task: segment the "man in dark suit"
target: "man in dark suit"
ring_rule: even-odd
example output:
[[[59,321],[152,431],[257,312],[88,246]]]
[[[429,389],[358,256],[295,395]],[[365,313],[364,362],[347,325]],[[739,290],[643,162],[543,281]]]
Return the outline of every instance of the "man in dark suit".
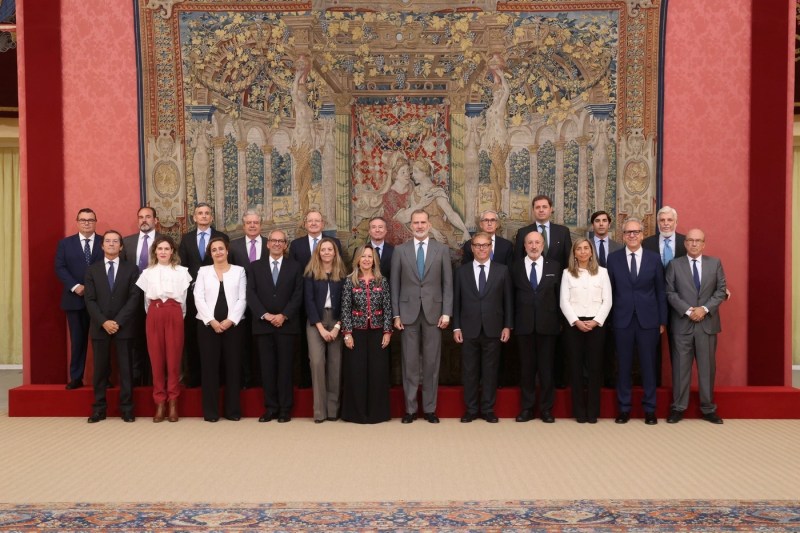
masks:
[[[139,232],[123,238],[123,245],[120,254],[121,260],[135,264],[139,273],[148,267],[150,254],[154,240],[162,235],[156,231],[158,220],[155,208],[146,206],[139,209],[137,216],[137,221]],[[132,354],[133,366],[133,378],[134,384],[149,384],[152,380],[146,336],[146,315],[143,305],[136,312],[136,332]]]
[[[617,393],[619,413],[615,421],[621,424],[627,423],[630,417],[631,401],[631,376],[634,348],[638,350],[644,393],[643,403],[646,424],[653,425],[657,423],[656,412],[656,348],[660,335],[665,329],[667,318],[667,305],[664,284],[664,269],[658,254],[641,247],[643,228],[641,222],[635,218],[630,218],[622,225],[625,248],[609,255],[607,267],[611,283],[614,312],[614,331],[618,361]]]
[[[387,279],[391,279],[391,264],[394,247],[389,243],[385,241],[388,229],[388,225],[386,221],[383,217],[373,217],[369,222],[369,241],[379,257],[380,267],[382,275]]]
[[[513,321],[513,291],[510,271],[507,266],[490,260],[493,239],[488,233],[478,232],[471,238],[474,260],[461,266],[455,273],[454,306],[453,324],[455,342],[462,345],[462,380],[466,410],[460,421],[466,424],[476,419],[479,413],[478,389],[481,388],[480,413],[486,422],[495,423],[499,421],[494,411],[501,346],[509,340]]]
[[[517,423],[533,420],[536,397],[536,378],[538,374],[541,393],[540,404],[540,417],[543,422],[552,424],[555,420],[551,412],[554,402],[553,364],[556,341],[560,331],[559,296],[562,269],[559,262],[543,257],[544,239],[541,233],[533,231],[527,234],[523,244],[528,254],[514,263],[512,276],[515,290],[514,332],[517,339],[521,365],[521,377],[520,382],[522,399],[521,412],[516,418]]]
[[[414,238],[402,244],[395,249],[392,259],[391,289],[394,326],[402,334],[403,385],[405,397],[405,414],[401,422],[405,424],[415,421],[418,408],[417,397],[421,373],[424,418],[430,423],[440,423],[436,413],[441,352],[441,330],[448,327],[453,310],[453,292],[452,269],[448,247],[430,237],[429,214],[420,208],[411,213],[411,228]]]
[[[211,238],[219,236],[228,239],[227,235],[211,227],[213,219],[211,207],[208,203],[198,203],[195,207],[193,217],[196,226],[195,230],[186,233],[182,237],[178,250],[181,265],[186,266],[193,281],[187,295],[184,328],[184,343],[185,365],[184,384],[188,387],[198,387],[200,383],[200,360],[197,339],[197,330],[196,309],[192,289],[198,271],[201,266],[212,264],[212,258],[207,252],[208,243]]]
[[[95,423],[106,418],[106,397],[107,377],[110,371],[110,352],[112,340],[116,347],[120,388],[120,408],[124,422],[134,422],[132,390],[132,346],[136,335],[135,318],[137,308],[142,307],[142,294],[136,283],[139,273],[135,265],[121,260],[122,235],[110,229],[103,235],[102,246],[105,258],[88,267],[85,280],[85,301],[87,310],[91,318],[91,332],[94,358],[94,400],[92,414],[88,419],[88,423]]]
[[[524,258],[527,253],[525,246],[525,236],[532,231],[541,232],[544,238],[544,250],[542,254],[546,259],[554,260],[563,266],[568,264],[569,254],[571,253],[572,243],[569,229],[565,226],[549,222],[553,212],[552,202],[547,195],[536,195],[532,201],[534,223],[519,229],[517,233],[515,245],[515,254],[517,258]]]
[[[321,212],[316,209],[311,209],[305,213],[303,220],[306,236],[294,238],[289,246],[289,256],[301,266],[301,270],[305,269],[311,259],[311,254],[323,236],[322,232],[326,222]],[[299,350],[300,388],[311,388],[311,377],[310,364],[305,327],[301,327],[299,339]],[[340,256],[342,255],[342,247],[340,241],[335,237],[331,237],[338,249]],[[302,307],[300,321],[305,323],[306,319],[305,311]]]
[[[247,209],[242,218],[242,222],[245,235],[231,241],[229,260],[232,264],[244,267],[247,271],[251,263],[269,255],[269,250],[266,239],[261,236],[263,218],[257,210]],[[250,333],[243,336],[241,355],[241,370],[242,386],[247,387],[255,387],[259,381],[257,377],[259,372],[253,370],[253,354],[256,350],[253,335]],[[244,331],[251,332],[252,314],[248,308],[238,327],[243,327]]]
[[[303,299],[302,265],[284,255],[286,248],[286,234],[280,230],[272,230],[268,237],[269,255],[252,263],[247,270],[247,301],[253,317],[252,330],[256,340],[261,366],[265,411],[258,422],[268,422],[276,417],[279,423],[290,422],[293,403],[292,366],[294,343],[298,334],[304,327],[299,317]]]
[[[667,423],[676,423],[680,421],[688,405],[693,359],[697,361],[698,380],[701,411],[705,420],[720,425],[724,421],[718,416],[716,406],[713,402],[713,393],[715,374],[715,355],[718,333],[722,330],[718,308],[726,298],[726,283],[721,261],[717,258],[701,254],[705,246],[705,235],[700,229],[691,229],[686,236],[687,258],[675,259],[668,264],[666,274],[666,292],[671,311],[671,333],[675,350],[673,361],[673,401]]]
[[[602,210],[593,213],[590,218],[592,229],[588,237],[594,246],[599,265],[606,268],[608,255],[622,248],[623,244],[611,239],[610,231],[612,219],[610,214]],[[604,323],[606,333],[604,342],[603,367],[604,387],[613,388],[616,382],[615,373],[616,356],[614,347],[615,343],[613,335],[613,309]]]
[[[487,233],[490,237],[492,241],[492,248],[490,254],[490,261],[511,267],[514,259],[513,250],[513,244],[508,240],[496,234],[500,227],[500,220],[496,211],[490,210],[480,213],[478,223],[481,231]],[[463,255],[462,264],[469,264],[474,260],[471,241],[466,241],[462,247]]]
[[[95,212],[89,208],[82,208],[77,215],[78,233],[63,239],[59,242],[55,258],[55,273],[64,286],[62,293],[61,307],[66,313],[70,338],[70,359],[69,380],[65,389],[74,389],[82,386],[88,344],[90,319],[85,307],[84,292],[85,288],[84,283],[87,267],[102,258],[102,238],[95,233],[97,218]]]

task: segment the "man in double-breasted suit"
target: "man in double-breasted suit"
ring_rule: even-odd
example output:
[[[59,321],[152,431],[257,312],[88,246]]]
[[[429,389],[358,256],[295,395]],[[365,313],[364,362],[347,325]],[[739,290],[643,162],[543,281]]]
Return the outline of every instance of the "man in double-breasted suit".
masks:
[[[634,346],[638,350],[644,393],[643,403],[646,425],[656,425],[656,348],[667,321],[667,306],[664,282],[664,271],[662,263],[657,253],[641,248],[643,226],[638,219],[628,218],[623,226],[624,248],[609,255],[607,268],[611,283],[614,314],[613,324],[618,362],[617,394],[619,412],[615,422],[622,424],[627,423],[630,417],[631,401],[631,375]]]
[[[422,393],[424,418],[431,423],[439,423],[436,412],[441,351],[441,330],[448,327],[453,310],[453,292],[452,269],[447,246],[430,238],[430,225],[428,213],[419,208],[411,214],[412,239],[398,246],[394,251],[391,270],[391,286],[394,327],[402,332],[403,382],[406,412],[402,420],[403,424],[414,422],[418,408],[417,397],[421,369],[422,375]]]
[[[698,380],[701,411],[705,420],[718,424],[723,423],[713,402],[713,391],[715,375],[715,355],[718,333],[722,330],[718,308],[726,298],[726,281],[721,262],[718,258],[701,254],[705,246],[705,235],[700,229],[692,229],[686,235],[685,242],[688,256],[674,259],[668,264],[666,274],[666,292],[671,311],[670,331],[675,351],[672,363],[673,375],[673,401],[667,423],[676,423],[680,421],[688,405],[693,358],[697,360]]]
[[[538,375],[541,392],[540,405],[540,417],[543,422],[552,424],[555,420],[552,414],[554,400],[553,362],[556,343],[560,330],[560,318],[559,295],[562,272],[561,265],[553,259],[546,259],[543,255],[544,239],[540,232],[528,232],[523,243],[528,254],[515,262],[512,275],[515,289],[514,332],[517,339],[521,374],[520,381],[522,401],[520,414],[516,418],[517,423],[533,420],[536,397],[536,379]]]
[[[91,208],[82,208],[77,215],[78,233],[65,238],[59,242],[55,258],[55,273],[64,286],[62,293],[61,307],[66,313],[70,338],[70,357],[69,380],[66,386],[67,390],[82,387],[88,343],[90,318],[86,310],[84,296],[86,271],[88,266],[102,258],[102,238],[95,234],[97,216]]]
[[[179,257],[182,265],[187,267],[192,279],[192,285],[188,292],[186,300],[186,319],[184,323],[184,343],[185,365],[184,384],[188,387],[198,387],[200,383],[200,359],[197,341],[197,322],[194,318],[197,312],[192,289],[200,266],[211,265],[213,261],[207,250],[208,244],[211,238],[219,236],[228,239],[226,234],[211,227],[213,220],[211,206],[206,203],[198,203],[194,208],[193,219],[196,225],[196,229],[183,235],[178,250]]]
[[[120,254],[120,259],[136,265],[139,273],[148,267],[151,249],[155,240],[162,235],[156,231],[158,220],[155,208],[146,206],[139,209],[137,213],[137,224],[139,228],[139,232],[123,238],[123,245]],[[133,364],[133,378],[134,384],[150,384],[152,379],[146,335],[146,315],[143,305],[136,311],[136,325],[137,333],[135,337],[132,356]]]
[[[242,217],[242,221],[245,235],[230,241],[229,261],[233,264],[249,269],[250,264],[268,255],[269,251],[266,238],[261,235],[263,222],[261,214],[257,210],[247,209]],[[253,360],[258,359],[252,355],[256,352],[255,343],[251,331],[252,315],[248,308],[241,322],[237,327],[241,327],[248,333],[243,336],[241,355],[241,368],[242,386],[255,386],[259,383],[258,372],[253,370]]]
[[[300,320],[300,310],[303,300],[302,266],[284,254],[287,246],[286,234],[280,230],[272,230],[268,237],[269,255],[252,263],[247,270],[247,302],[252,314],[252,330],[255,337],[259,355],[264,393],[265,413],[259,418],[259,422],[268,422],[275,418],[281,423],[290,421],[293,402],[292,373],[293,350],[296,337],[304,326]]]
[[[455,343],[462,344],[462,380],[466,410],[461,419],[464,423],[472,422],[480,414],[487,422],[494,423],[499,421],[494,411],[501,349],[501,345],[509,340],[513,322],[513,291],[510,271],[507,266],[490,260],[492,245],[491,235],[479,231],[471,239],[474,260],[459,267],[455,274],[453,326]],[[481,391],[480,405],[478,395],[479,387]]]
[[[105,257],[88,268],[85,280],[85,297],[86,307],[91,319],[91,333],[94,358],[94,374],[93,378],[94,394],[93,411],[87,422],[95,423],[106,418],[106,391],[110,369],[110,351],[112,342],[116,345],[120,390],[120,407],[122,419],[126,422],[134,422],[132,390],[132,350],[136,333],[136,310],[142,306],[142,291],[135,285],[140,273],[135,265],[121,260],[122,235],[110,229],[103,236],[102,247]]]

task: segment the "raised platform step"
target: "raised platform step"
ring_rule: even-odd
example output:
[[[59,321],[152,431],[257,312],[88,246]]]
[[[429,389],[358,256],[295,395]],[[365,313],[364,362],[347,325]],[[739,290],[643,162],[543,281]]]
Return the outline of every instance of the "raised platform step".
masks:
[[[765,387],[720,387],[714,393],[720,416],[724,418],[770,419],[789,419],[800,418],[800,390],[790,387],[769,386]],[[88,417],[91,413],[94,392],[89,386],[74,390],[65,390],[63,385],[26,385],[9,390],[9,417]],[[437,413],[442,418],[459,418],[464,412],[462,388],[458,386],[440,386]],[[516,387],[498,389],[496,411],[500,418],[513,418],[518,414],[520,407],[520,390]],[[183,389],[179,401],[180,415],[190,417],[202,417],[201,388]],[[263,412],[263,392],[259,387],[241,391],[242,412],[244,417],[259,417]],[[150,418],[154,413],[151,387],[136,387],[134,393],[135,415]],[[293,417],[312,417],[312,389],[295,389]],[[567,418],[571,416],[571,398],[569,389],[556,390],[554,413],[555,418]],[[601,418],[612,418],[616,416],[616,397],[614,389],[602,389]],[[660,387],[657,398],[657,414],[661,419],[668,415],[672,389]],[[391,416],[398,418],[404,414],[403,392],[401,387],[393,387],[391,391]],[[113,388],[108,391],[109,416],[119,416],[118,400],[119,388]],[[642,389],[634,388],[632,417],[643,417],[641,405]],[[694,418],[699,416],[697,391],[693,390],[686,418]]]

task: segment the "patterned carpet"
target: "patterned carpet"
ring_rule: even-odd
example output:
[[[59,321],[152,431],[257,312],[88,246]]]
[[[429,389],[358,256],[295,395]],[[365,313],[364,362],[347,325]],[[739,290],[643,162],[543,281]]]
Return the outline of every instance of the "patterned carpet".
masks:
[[[96,529],[120,531],[147,530],[172,531],[371,531],[379,530],[408,531],[536,531],[559,532],[587,531],[608,532],[651,531],[743,531],[800,532],[800,501],[676,500],[564,500],[558,501],[421,502],[234,504],[217,505],[168,503],[148,504],[48,504],[20,505],[0,504],[0,531],[54,530],[59,531],[82,531]]]

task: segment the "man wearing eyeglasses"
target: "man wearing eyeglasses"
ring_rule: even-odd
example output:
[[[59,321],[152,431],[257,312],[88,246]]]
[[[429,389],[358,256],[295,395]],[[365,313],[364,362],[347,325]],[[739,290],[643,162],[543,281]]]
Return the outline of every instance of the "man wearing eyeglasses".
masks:
[[[66,312],[70,338],[70,351],[69,380],[66,386],[68,390],[79,388],[83,385],[83,379],[89,335],[90,318],[86,310],[84,295],[84,285],[86,270],[92,264],[103,257],[102,238],[95,233],[97,217],[91,208],[82,208],[77,215],[78,233],[65,238],[59,242],[55,259],[55,270],[57,276],[64,286],[61,301],[61,309]]]
[[[302,272],[304,267],[285,254],[287,247],[286,234],[280,230],[272,230],[267,239],[270,254],[252,263],[247,271],[247,301],[253,317],[252,330],[255,337],[261,368],[265,410],[258,422],[268,422],[277,418],[279,423],[290,422],[293,403],[292,375],[294,343],[301,330],[300,309],[303,301],[303,289]]]
[[[466,410],[461,419],[462,424],[471,422],[480,416],[489,423],[498,423],[498,418],[494,412],[495,405],[501,346],[509,340],[513,322],[513,293],[511,276],[507,266],[490,259],[492,244],[490,234],[478,231],[472,238],[470,243],[474,257],[472,262],[463,264],[455,273],[453,332],[455,342],[462,345],[462,381]]]
[[[492,241],[492,248],[490,252],[490,260],[507,266],[511,266],[513,262],[513,246],[512,242],[496,234],[500,229],[500,220],[496,211],[488,210],[481,213],[478,221],[481,231],[489,235]],[[467,241],[462,248],[463,254],[462,265],[470,264],[474,259],[471,241]]]
[[[643,226],[637,218],[628,218],[623,225],[624,248],[608,255],[607,268],[611,283],[614,314],[614,331],[618,362],[617,395],[619,412],[615,422],[623,425],[630,420],[632,382],[631,376],[634,348],[638,351],[644,391],[643,403],[646,425],[657,425],[656,408],[656,350],[660,334],[665,331],[667,320],[667,306],[663,265],[658,253],[642,248]]]

